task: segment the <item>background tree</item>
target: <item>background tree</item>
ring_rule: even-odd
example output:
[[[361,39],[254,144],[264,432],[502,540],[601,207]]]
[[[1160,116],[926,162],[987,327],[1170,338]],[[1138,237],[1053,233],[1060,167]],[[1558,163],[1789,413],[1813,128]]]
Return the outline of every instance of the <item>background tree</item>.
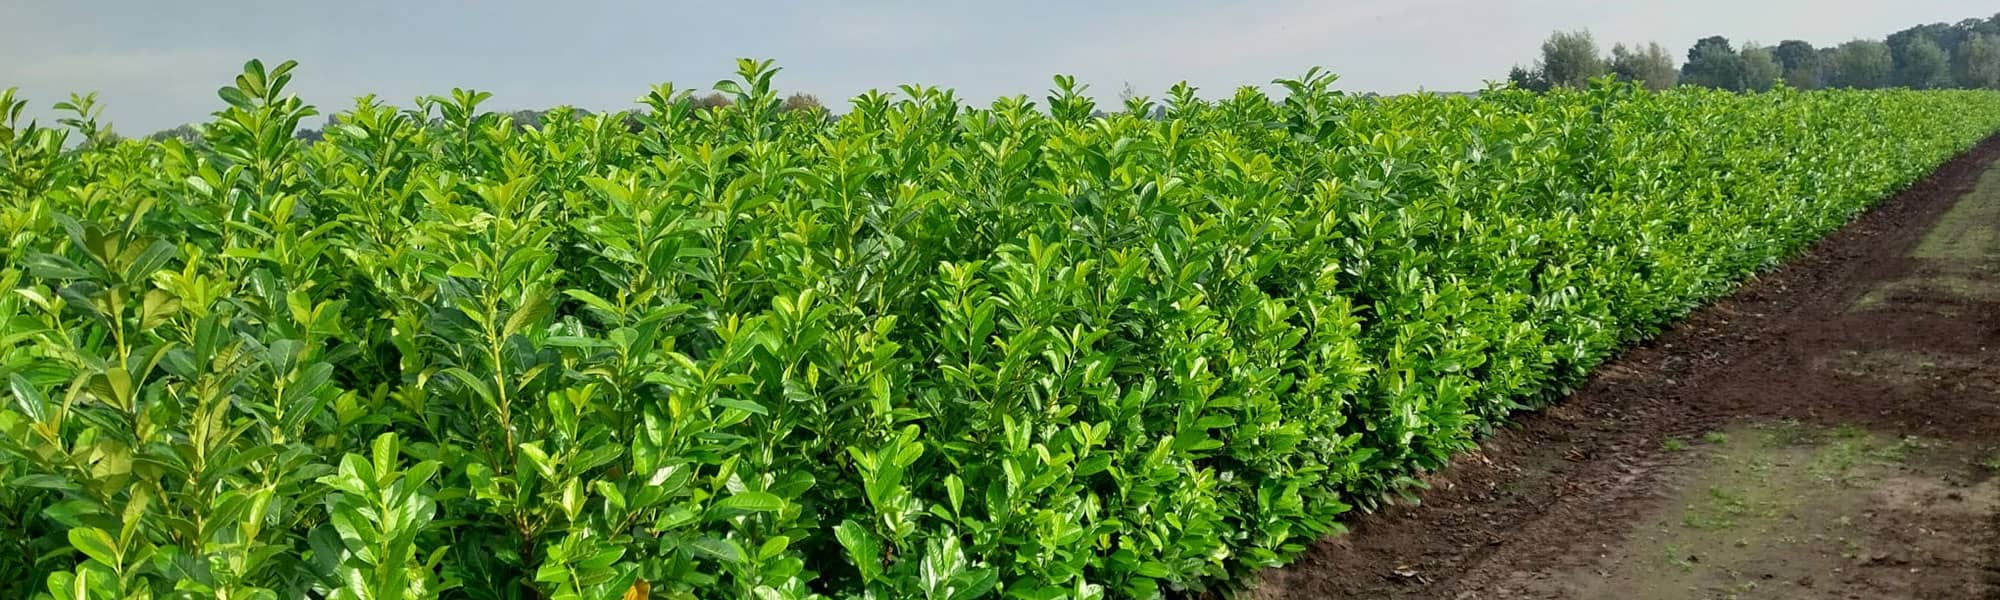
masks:
[[[1673,63],[1673,57],[1665,47],[1654,41],[1641,50],[1630,49],[1622,44],[1615,45],[1612,51],[1611,72],[1624,80],[1641,82],[1648,90],[1659,91],[1671,87],[1678,81],[1679,73]]]
[[[1548,82],[1539,71],[1516,65],[1510,69],[1508,76],[1509,83],[1515,87],[1522,89],[1539,92],[1544,92],[1550,89]]]
[[[1742,55],[1735,50],[1727,38],[1720,36],[1712,36],[1699,41],[1688,51],[1687,62],[1683,65],[1680,81],[1687,84],[1736,91],[1744,90],[1744,67]]]
[[[1836,85],[1834,79],[1835,73],[1842,51],[1838,45],[1821,47],[1817,51],[1817,59],[1819,68],[1818,77],[1822,88]]]
[[[538,128],[542,126],[544,116],[547,111],[529,110],[518,110],[510,113],[509,117],[517,130],[524,130],[530,128]]]
[[[1894,65],[1889,48],[1885,42],[1870,40],[1854,40],[1841,45],[1830,76],[1831,85],[1846,88],[1878,88],[1890,86]]]
[[[694,97],[692,101],[694,109],[714,109],[728,106],[734,103],[728,97],[718,92],[712,92],[705,96]]]
[[[75,151],[89,150],[98,148],[115,146],[125,141],[125,137],[113,131],[107,129],[81,143]]]
[[[1959,80],[1962,85],[1973,88],[2000,89],[2000,34],[1976,33],[1960,45],[1957,63],[1959,67]]]
[[[159,131],[146,136],[147,141],[164,141],[168,139],[178,139],[187,144],[194,145],[202,141],[202,134],[193,124],[183,124],[173,128]]]
[[[1890,47],[1896,66],[1896,83],[1921,88],[1956,87],[1979,87],[1963,78],[1967,75],[1961,48],[1979,35],[2000,35],[2000,24],[1990,19],[1970,18],[1954,23],[1934,23],[1912,27],[1889,35],[1885,40]],[[1933,52],[1928,45],[1934,44],[1940,52]],[[1941,64],[1946,74],[1938,73]]]
[[[1556,32],[1543,44],[1540,58],[1530,67],[1514,67],[1508,80],[1522,89],[1543,90],[1556,86],[1581,87],[1594,75],[1608,72],[1628,81],[1643,81],[1652,90],[1671,86],[1677,77],[1680,83],[1735,91],[1767,89],[1777,79],[1798,90],[1826,87],[1874,88],[1905,86],[1921,89],[1956,88],[1992,88],[1994,46],[2000,43],[2000,13],[1989,17],[1916,25],[1891,33],[1879,40],[1858,40],[1836,46],[1820,47],[1803,40],[1787,40],[1769,48],[1748,43],[1739,51],[1723,36],[1711,36],[1694,43],[1675,75],[1653,76],[1653,49],[1616,45],[1607,56],[1597,56],[1588,31]]]
[[[1821,67],[1818,50],[1810,43],[1799,40],[1785,40],[1772,49],[1772,56],[1779,66],[1782,76],[1788,86],[1799,89],[1816,89],[1821,87]]]
[[[1952,68],[1948,54],[1938,43],[1929,37],[1918,37],[1908,43],[1902,54],[1902,59],[1896,64],[1897,83],[1916,89],[1926,89],[1947,88],[1953,85],[1951,74]]]
[[[794,93],[788,97],[780,106],[780,111],[789,112],[807,110],[823,111],[824,107],[818,98],[812,94]]]
[[[1608,71],[1605,63],[1591,34],[1584,30],[1568,32],[1555,32],[1542,44],[1542,56],[1538,68],[1548,85],[1555,87],[1583,88],[1588,87],[1590,79],[1603,75]]]
[[[1774,51],[1770,48],[1747,43],[1742,51],[1744,89],[1751,91],[1769,91],[1782,76],[1782,69],[1774,57]]]

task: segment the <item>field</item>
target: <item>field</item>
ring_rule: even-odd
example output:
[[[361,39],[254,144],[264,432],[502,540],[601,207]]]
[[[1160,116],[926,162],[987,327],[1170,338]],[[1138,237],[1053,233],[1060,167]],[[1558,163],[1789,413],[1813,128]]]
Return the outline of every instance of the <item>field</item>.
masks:
[[[1482,442],[1480,451],[1431,476],[1422,503],[1360,518],[1350,536],[1320,545],[1292,568],[1265,573],[1260,598],[1987,598],[2000,588],[2000,354],[2000,297],[1943,282],[1962,277],[1992,278],[2000,250],[1991,234],[2000,230],[2000,139],[1991,139],[1794,259],[1599,369],[1574,396]]]
[[[784,110],[769,63],[742,62],[739,79],[715,85],[731,102],[703,108],[662,85],[631,114],[554,110],[535,128],[482,109],[484,93],[457,89],[404,110],[363,97],[310,144],[294,137],[317,111],[285,93],[294,66],[254,63],[219,93],[223,105],[197,141],[116,141],[102,135],[86,97],[58,129],[22,123],[12,92],[0,98],[0,598],[1151,598],[1253,592],[1390,594],[1445,585],[1541,586],[1467,555],[1386,568],[1366,545],[1416,539],[1371,531],[1436,524],[1400,499],[1450,493],[1477,438],[1500,429],[1497,445],[1548,432],[1570,411],[1602,409],[1633,425],[1592,430],[1619,439],[1656,434],[1665,422],[1689,436],[1655,440],[1661,457],[1717,493],[1695,524],[1764,516],[1743,482],[1823,482],[1730,469],[1846,461],[1832,477],[1864,487],[1898,476],[1927,480],[1968,448],[1800,417],[1793,429],[1709,417],[1722,400],[1674,395],[1640,402],[1597,390],[1714,315],[1713,307],[1668,336],[1662,330],[1796,255],[2000,129],[2000,93],[1966,91],[1652,92],[1607,80],[1587,90],[1495,90],[1479,96],[1349,97],[1322,71],[1215,102],[1176,90],[1101,108],[1071,79],[1059,77],[1046,99],[1006,98],[980,109],[917,85],[854,98],[852,111]],[[1908,252],[1927,269],[1881,280],[1824,276],[1811,299],[1846,294],[1857,326],[1910,316],[1912,297],[1940,318],[1985,318],[1995,208],[1980,202],[1916,245],[1853,244],[1850,251]],[[1803,356],[1782,336],[1812,336],[1817,328],[1773,329],[1722,359],[1772,370],[1735,375],[1978,369],[1937,346],[1801,346],[1855,351]],[[1714,586],[1709,573],[1659,571],[1646,547],[1611,576],[1655,586]],[[1636,453],[1630,446],[1576,445],[1582,467],[1546,468],[1550,481],[1604,482],[1598,457]],[[1643,543],[1692,548],[1726,527],[1677,532]],[[1554,497],[1529,480],[1501,507]],[[1580,575],[1540,592],[1594,594]],[[1786,313],[1833,328],[1832,313]]]

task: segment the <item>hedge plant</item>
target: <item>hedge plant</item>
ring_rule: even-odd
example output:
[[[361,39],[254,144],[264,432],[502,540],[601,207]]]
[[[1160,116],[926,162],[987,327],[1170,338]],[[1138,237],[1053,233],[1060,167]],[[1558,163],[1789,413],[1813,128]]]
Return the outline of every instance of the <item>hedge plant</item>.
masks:
[[[317,143],[293,135],[319,111],[285,92],[295,65],[248,63],[196,140],[116,141],[100,126],[94,97],[72,97],[54,127],[26,121],[13,91],[0,97],[0,471],[0,597],[75,600],[163,598],[1148,598],[1226,590],[1253,569],[1279,565],[1473,445],[1477,433],[1560,396],[1608,356],[1786,257],[2000,128],[2000,92],[1644,90],[1606,80],[1582,91],[1364,97],[1338,93],[1321,70],[1210,102],[1188,86],[1106,107],[1063,76],[1045,98],[1009,97],[975,108],[946,90],[915,85],[853,97],[846,112],[782,111],[771,63],[744,61],[715,108],[662,84],[624,114],[557,109],[529,128],[488,109],[489,94],[464,89],[397,107],[367,96],[334,115]]]

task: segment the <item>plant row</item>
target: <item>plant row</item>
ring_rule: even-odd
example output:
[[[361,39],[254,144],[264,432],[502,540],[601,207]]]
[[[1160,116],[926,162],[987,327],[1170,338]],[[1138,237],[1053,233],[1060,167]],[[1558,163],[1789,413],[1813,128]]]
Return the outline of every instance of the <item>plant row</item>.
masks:
[[[60,598],[1145,598],[1226,590],[1254,569],[1282,564],[1450,459],[1510,413],[1556,398],[1604,358],[1796,251],[2000,128],[2000,94],[1984,92],[1644,90],[1603,80],[1585,91],[1376,98],[1339,94],[1322,71],[1207,102],[1187,87],[1102,108],[1066,77],[1040,102],[1014,96],[974,109],[946,90],[913,86],[851,98],[849,112],[781,111],[770,64],[745,61],[723,108],[698,108],[686,93],[660,85],[631,113],[549,112],[537,127],[517,127],[465,89],[400,108],[362,97],[308,145],[292,135],[316,110],[284,92],[293,65],[246,64],[197,142],[108,140],[90,97],[72,98],[60,128],[25,123],[12,92],[0,98],[0,482],[0,596]]]

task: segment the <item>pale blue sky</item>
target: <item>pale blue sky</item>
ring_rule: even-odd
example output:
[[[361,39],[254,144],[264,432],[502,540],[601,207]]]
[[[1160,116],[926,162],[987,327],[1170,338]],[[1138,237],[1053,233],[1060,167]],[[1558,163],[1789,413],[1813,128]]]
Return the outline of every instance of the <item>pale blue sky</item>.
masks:
[[[784,1],[631,2],[419,1],[0,0],[0,87],[20,87],[39,117],[71,91],[98,90],[117,131],[133,136],[204,118],[222,103],[213,95],[249,57],[302,62],[293,90],[328,113],[366,92],[407,107],[413,97],[466,86],[494,92],[496,110],[572,104],[592,109],[625,109],[656,81],[703,88],[731,72],[735,56],[776,58],[781,88],[814,93],[831,104],[867,89],[915,83],[952,87],[972,103],[1024,92],[1039,100],[1054,73],[1074,74],[1110,99],[1127,83],[1153,97],[1177,80],[1188,80],[1212,97],[1323,65],[1340,74],[1343,88],[1383,92],[1475,89],[1530,59],[1551,30],[1589,28],[1601,43],[1660,41],[1679,55],[1699,37],[1715,34],[1768,44],[1793,37],[1824,45],[1861,37],[1877,38],[1910,25],[1992,15],[1991,0],[1568,0],[1242,1],[1220,0],[944,2]]]

